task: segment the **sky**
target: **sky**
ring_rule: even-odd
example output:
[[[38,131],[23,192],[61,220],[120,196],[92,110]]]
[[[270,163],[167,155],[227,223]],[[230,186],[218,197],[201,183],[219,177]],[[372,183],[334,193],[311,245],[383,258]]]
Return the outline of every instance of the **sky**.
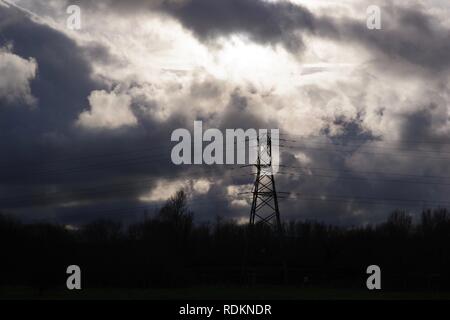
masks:
[[[449,77],[450,73],[450,4],[445,0],[371,1],[273,0],[109,0],[85,1],[2,0],[0,4],[0,211],[28,221],[47,221],[75,225],[105,217],[133,223],[152,213],[181,187],[186,191],[197,221],[213,221],[219,216],[246,222],[250,211],[250,197],[239,193],[251,191],[254,176],[250,168],[222,165],[174,165],[170,158],[172,132],[179,128],[192,129],[195,120],[203,121],[204,128],[232,129],[237,128],[278,128],[283,138],[280,159],[283,168],[275,177],[278,190],[292,193],[280,202],[282,220],[317,220],[340,225],[359,225],[381,222],[394,209],[402,207],[417,218],[423,208],[449,205],[450,171]],[[81,7],[81,29],[73,30],[67,26],[69,5]],[[374,5],[381,9],[381,29],[368,29],[367,8]]]

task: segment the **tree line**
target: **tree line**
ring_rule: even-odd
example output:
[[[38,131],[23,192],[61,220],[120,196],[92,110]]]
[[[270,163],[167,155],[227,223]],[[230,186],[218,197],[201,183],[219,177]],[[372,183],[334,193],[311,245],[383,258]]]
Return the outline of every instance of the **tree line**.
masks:
[[[424,289],[443,290],[450,289],[450,214],[446,208],[423,210],[420,221],[414,224],[411,216],[401,209],[393,211],[384,223],[355,227],[340,227],[314,221],[290,221],[283,224],[283,238],[279,238],[277,233],[264,226],[252,228],[232,221],[218,218],[214,223],[194,224],[194,214],[187,208],[185,192],[180,191],[164,204],[155,216],[142,222],[126,226],[111,220],[100,220],[86,224],[75,230],[69,229],[62,225],[43,223],[25,224],[7,215],[0,215],[0,286],[31,286],[42,289],[65,286],[67,266],[75,264],[81,267],[83,274],[83,287],[100,287],[149,288],[228,284],[287,284],[295,286],[323,286],[341,288],[365,288],[366,266],[377,264],[382,269],[383,289]]]

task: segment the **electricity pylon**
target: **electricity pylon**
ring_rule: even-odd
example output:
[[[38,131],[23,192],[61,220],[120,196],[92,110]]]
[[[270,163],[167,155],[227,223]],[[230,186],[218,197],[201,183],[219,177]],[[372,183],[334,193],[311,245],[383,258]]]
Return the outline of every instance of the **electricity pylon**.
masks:
[[[270,133],[268,132],[266,136],[257,136],[257,158],[254,166],[256,169],[256,178],[253,187],[253,198],[250,215],[250,226],[254,226],[256,224],[263,223],[275,229],[280,235],[282,232],[282,228],[278,203],[278,196],[276,190],[272,162],[272,138]]]
[[[272,149],[272,137],[269,132],[265,135],[257,137],[257,146],[256,163],[253,164],[256,170],[256,176],[252,191],[253,199],[250,213],[249,226],[245,248],[244,263],[244,270],[248,277],[248,267],[250,257],[254,257],[259,254],[258,249],[264,244],[255,242],[254,234],[256,225],[267,225],[269,228],[277,233],[278,241],[278,247],[281,263],[283,270],[284,281],[287,282],[287,269],[286,262],[283,251],[283,233],[278,202],[278,196],[275,185],[273,156]]]

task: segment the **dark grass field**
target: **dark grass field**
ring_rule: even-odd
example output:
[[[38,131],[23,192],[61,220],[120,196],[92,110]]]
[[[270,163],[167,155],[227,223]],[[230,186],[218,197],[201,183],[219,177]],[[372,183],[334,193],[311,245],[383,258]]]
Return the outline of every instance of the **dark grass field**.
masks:
[[[170,289],[120,289],[116,288],[106,289],[84,289],[77,291],[71,291],[64,289],[49,289],[41,292],[37,289],[29,287],[0,287],[0,300],[23,299],[54,300],[75,300],[79,299],[94,300],[112,299],[117,300],[386,300],[450,300],[450,292],[424,291],[401,292],[397,291],[373,291],[353,289],[338,289],[314,287],[307,288],[272,286],[263,286],[247,287],[229,286],[205,287],[197,287]]]

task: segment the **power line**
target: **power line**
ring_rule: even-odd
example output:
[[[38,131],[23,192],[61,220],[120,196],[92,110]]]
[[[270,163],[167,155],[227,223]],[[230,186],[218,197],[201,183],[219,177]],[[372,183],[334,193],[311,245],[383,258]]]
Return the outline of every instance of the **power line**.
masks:
[[[86,188],[73,189],[69,189],[50,192],[43,192],[26,195],[12,196],[0,198],[0,202],[4,208],[5,203],[27,203],[27,207],[34,206],[31,204],[38,202],[45,204],[49,203],[54,204],[58,202],[69,201],[65,198],[75,197],[89,199],[95,198],[96,195],[106,195],[111,196],[114,194],[119,194],[125,192],[127,192],[134,195],[134,192],[141,190],[142,188],[154,186],[153,182],[161,181],[162,177],[151,178],[131,181],[122,183],[114,184],[109,183]],[[195,178],[190,177],[187,181],[195,181]],[[216,184],[216,181],[208,181],[209,184]],[[204,171],[196,173],[205,173]],[[189,172],[192,174],[197,172]]]
[[[435,182],[427,181],[421,181],[401,180],[387,179],[377,178],[357,177],[341,176],[337,176],[318,174],[311,174],[313,175],[302,173],[281,172],[277,172],[276,174],[292,176],[299,176],[311,178],[326,178],[340,180],[357,180],[367,182],[373,182],[373,181],[393,183],[401,183],[418,184],[429,185],[446,186],[450,186],[450,183]],[[254,175],[253,173],[249,175]]]
[[[432,200],[416,199],[394,198],[388,198],[366,197],[360,197],[340,195],[311,195],[299,192],[292,192],[288,195],[300,196],[303,198],[311,197],[311,199],[319,199],[324,201],[343,200],[348,202],[351,201],[362,202],[385,203],[391,203],[411,204],[420,204],[418,205],[430,204],[450,206],[450,201]]]
[[[380,146],[368,144],[359,144],[357,145],[353,144],[329,142],[305,142],[304,144],[310,145],[327,146],[332,146],[341,148],[346,147],[350,148],[352,147],[357,149],[350,149],[350,151],[357,150],[362,147],[365,148],[381,149],[392,150],[409,153],[414,153],[421,154],[419,153],[432,154],[437,154],[435,153],[444,154],[450,154],[450,151],[435,150],[413,149],[409,149],[397,147],[387,146]],[[300,141],[290,140],[287,142],[298,142]],[[289,144],[284,146],[290,146]],[[282,141],[284,140],[279,140]]]
[[[423,140],[401,139],[388,139],[380,137],[351,137],[319,135],[305,135],[284,133],[280,133],[279,136],[286,136],[297,137],[297,139],[325,138],[330,139],[340,140],[353,141],[359,141],[368,142],[366,141],[384,142],[410,144],[422,144],[445,145],[450,145],[450,141],[434,140]]]
[[[450,176],[445,176],[423,175],[417,175],[401,173],[390,172],[380,171],[375,171],[353,170],[345,170],[341,169],[323,168],[317,167],[301,166],[279,165],[277,167],[289,168],[306,170],[313,171],[311,170],[324,171],[329,171],[341,173],[364,174],[375,175],[390,176],[410,178],[425,179],[450,179]]]
[[[70,173],[77,173],[84,170],[91,169],[107,169],[112,166],[123,164],[127,164],[129,162],[133,162],[132,164],[138,164],[134,162],[147,161],[147,160],[151,159],[169,159],[170,154],[164,154],[152,154],[147,156],[143,155],[131,158],[114,159],[112,162],[110,157],[110,161],[81,164],[75,167],[64,167],[58,168],[54,166],[49,168],[39,168],[38,170],[32,171],[33,175],[38,174],[57,174],[61,172],[65,174]],[[122,152],[81,157],[82,158],[78,158],[54,159],[53,161],[22,163],[21,166],[28,167],[34,165],[46,165],[54,163],[59,164],[57,163],[61,161],[65,163],[69,160],[76,160],[85,159],[89,160],[93,158],[109,157],[116,155],[120,155],[129,152],[127,151],[122,151]],[[0,168],[4,168],[7,169],[12,167],[16,167],[19,165],[16,163],[14,164],[0,164]],[[141,152],[137,150],[133,152],[131,151],[128,153]],[[246,148],[244,146],[237,149]],[[151,151],[150,149],[144,152]]]
[[[388,153],[376,152],[372,152],[356,150],[351,150],[333,149],[333,150],[321,148],[307,147],[309,146],[299,145],[295,146],[289,145],[277,145],[280,147],[290,149],[301,149],[312,150],[322,152],[336,152],[347,153],[362,154],[380,156],[394,156],[411,157],[411,155],[409,154],[404,154],[400,153],[396,154]],[[433,157],[419,154],[418,157],[430,159],[435,160],[450,160],[450,157]]]
[[[65,168],[64,167],[58,168],[51,168],[47,169],[43,168],[29,172],[25,171],[27,175],[26,174],[26,178],[31,179],[39,178],[60,177],[66,175],[83,173],[92,171],[101,172],[107,171],[116,168],[128,168],[133,169],[132,165],[145,164],[150,164],[154,165],[156,160],[164,160],[169,159],[164,154],[163,156],[159,155],[159,156],[128,159],[117,161],[101,163],[96,163],[73,167]],[[4,179],[14,177],[14,172],[0,174]],[[23,171],[19,173],[23,176]]]

